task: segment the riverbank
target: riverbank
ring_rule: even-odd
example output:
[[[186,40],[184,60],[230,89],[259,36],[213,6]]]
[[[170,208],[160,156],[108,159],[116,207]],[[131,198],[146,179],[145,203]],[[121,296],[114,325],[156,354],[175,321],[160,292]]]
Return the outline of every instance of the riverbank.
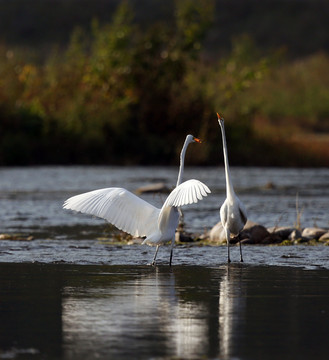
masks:
[[[299,228],[295,227],[272,227],[268,228],[250,221],[249,220],[241,233],[236,237],[231,239],[231,243],[237,243],[241,241],[241,243],[250,245],[254,244],[261,245],[271,245],[275,244],[282,245],[290,245],[307,244],[314,245],[318,244],[329,245],[329,230],[324,228],[312,227]],[[219,222],[205,236],[211,243],[218,244],[226,244],[225,234],[221,223]]]

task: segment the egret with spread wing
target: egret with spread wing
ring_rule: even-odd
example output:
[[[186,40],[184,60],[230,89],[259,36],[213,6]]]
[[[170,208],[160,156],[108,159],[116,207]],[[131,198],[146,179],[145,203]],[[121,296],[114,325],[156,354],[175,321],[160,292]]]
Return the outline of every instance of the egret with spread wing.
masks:
[[[159,246],[171,240],[171,247],[169,264],[171,265],[172,261],[173,249],[175,241],[175,233],[178,223],[179,217],[178,208],[185,205],[196,203],[204,197],[210,192],[209,188],[200,181],[193,179],[186,181],[182,183],[185,155],[188,145],[193,142],[202,142],[197,138],[187,134],[180,156],[180,167],[176,187],[168,196],[161,209],[150,204],[124,188],[108,188],[96,190],[71,197],[64,202],[63,208],[73,210],[103,218],[120,229],[136,237],[146,237],[142,244],[156,245],[156,249],[152,265],[155,264]]]
[[[236,236],[240,233],[244,226],[247,221],[247,215],[246,210],[243,203],[237,196],[234,191],[229,168],[226,140],[224,124],[224,119],[218,114],[217,114],[222,136],[224,159],[225,168],[226,184],[226,199],[222,205],[220,209],[220,216],[223,227],[224,228],[227,242],[227,252],[228,262],[230,262],[230,254],[229,243],[231,235]],[[240,261],[243,262],[241,243],[239,241],[240,249]]]

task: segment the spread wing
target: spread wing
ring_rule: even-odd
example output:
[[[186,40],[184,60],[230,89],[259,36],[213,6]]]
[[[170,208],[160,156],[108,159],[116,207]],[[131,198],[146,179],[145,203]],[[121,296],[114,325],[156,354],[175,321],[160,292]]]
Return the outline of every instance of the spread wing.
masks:
[[[164,204],[162,208],[169,206],[179,207],[185,205],[196,203],[200,200],[202,200],[207,194],[211,192],[209,188],[203,183],[198,180],[191,179],[184,182],[175,188],[169,195]]]
[[[160,210],[127,190],[122,188],[106,188],[89,192],[74,196],[66,200],[63,205],[63,209],[68,209],[96,216],[105,219],[119,229],[137,237],[148,236],[157,230],[157,221]]]
[[[175,210],[171,207],[178,207],[189,204],[196,203],[204,197],[211,192],[207,186],[201,182],[195,179],[191,179],[182,183],[178,186],[171,192],[163,205],[159,214],[158,222],[160,230],[163,232],[167,229],[167,225],[173,229],[177,227],[178,219],[178,214],[176,208]]]

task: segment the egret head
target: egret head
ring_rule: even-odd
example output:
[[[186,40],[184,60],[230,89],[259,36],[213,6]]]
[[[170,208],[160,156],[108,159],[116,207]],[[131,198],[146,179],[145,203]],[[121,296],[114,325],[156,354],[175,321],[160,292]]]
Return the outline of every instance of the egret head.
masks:
[[[218,120],[219,124],[224,124],[224,118],[219,115],[219,113],[217,113]]]
[[[189,134],[188,136],[187,134],[186,141],[189,143],[194,142],[201,143],[202,141],[198,138],[194,137],[194,136]]]

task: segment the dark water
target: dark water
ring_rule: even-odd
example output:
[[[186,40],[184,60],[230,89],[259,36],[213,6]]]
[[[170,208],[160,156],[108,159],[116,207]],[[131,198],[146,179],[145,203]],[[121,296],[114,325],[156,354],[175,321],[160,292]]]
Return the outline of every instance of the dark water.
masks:
[[[112,266],[17,263],[1,263],[0,268],[0,341],[0,359],[328,359],[329,307],[329,271],[275,266],[258,266],[235,264],[216,267],[200,266],[160,266],[156,267],[123,265]]]

